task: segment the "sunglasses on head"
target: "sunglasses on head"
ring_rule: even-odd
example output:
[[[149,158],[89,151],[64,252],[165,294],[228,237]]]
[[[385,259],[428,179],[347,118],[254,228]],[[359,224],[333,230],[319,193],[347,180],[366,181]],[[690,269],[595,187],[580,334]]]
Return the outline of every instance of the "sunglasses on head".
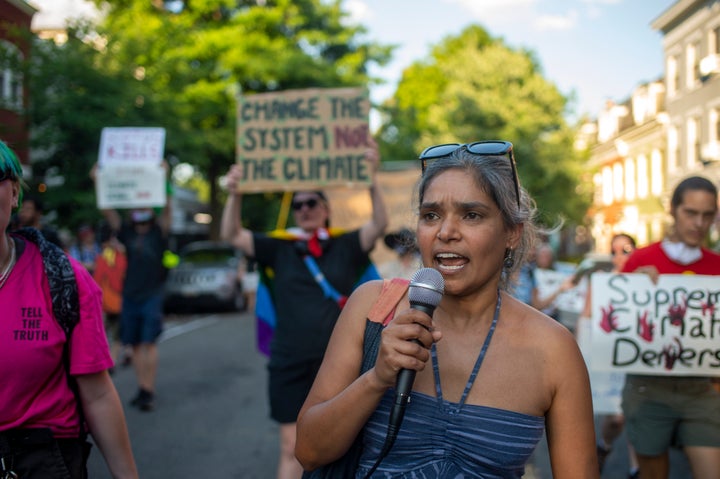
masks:
[[[513,152],[513,146],[511,142],[497,140],[481,141],[465,144],[454,143],[431,146],[422,151],[419,157],[422,163],[422,171],[423,175],[428,164],[437,159],[447,157],[460,148],[464,148],[470,153],[479,156],[503,156],[507,155],[511,165],[516,197],[518,206],[520,206],[520,201],[519,180]]]
[[[309,210],[314,208],[318,205],[319,201],[317,198],[312,198],[302,201],[295,200],[291,202],[292,209],[296,211],[300,211],[303,207],[303,206],[307,206]]]

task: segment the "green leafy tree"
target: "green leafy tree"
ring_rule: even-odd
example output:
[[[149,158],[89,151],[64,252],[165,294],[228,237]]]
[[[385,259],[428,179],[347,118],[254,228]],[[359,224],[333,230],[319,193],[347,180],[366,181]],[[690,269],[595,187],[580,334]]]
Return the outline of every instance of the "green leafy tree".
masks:
[[[140,90],[136,102],[141,103],[143,120],[167,128],[167,153],[193,166],[204,175],[210,186],[211,212],[219,220],[223,199],[217,180],[235,159],[237,95],[297,88],[369,85],[368,67],[371,62],[384,63],[389,59],[391,48],[360,40],[364,28],[345,24],[346,15],[339,0],[328,2],[317,0],[209,0],[186,2],[149,2],[145,0],[97,0],[97,5],[106,7],[106,16],[98,31],[108,44],[98,60],[104,71],[113,72],[120,76],[133,75]],[[248,195],[246,211],[267,211],[261,206],[278,195]],[[266,223],[260,224],[249,224],[254,228],[264,228]],[[256,216],[248,214],[248,218],[257,221]],[[213,225],[217,232],[218,220]]]
[[[551,225],[560,217],[576,222],[581,222],[588,203],[587,195],[577,194],[582,162],[573,148],[574,132],[565,122],[567,100],[552,83],[543,78],[539,64],[530,51],[510,49],[501,39],[494,38],[479,26],[470,26],[457,36],[446,38],[433,48],[429,58],[415,63],[405,70],[394,96],[383,107],[385,121],[381,128],[381,152],[386,159],[415,159],[422,148],[434,144],[492,139],[503,139],[513,142],[522,184],[537,201],[543,220]]]
[[[25,67],[30,96],[29,117],[32,129],[33,171],[27,182],[31,192],[40,196],[44,201],[46,210],[54,212],[58,219],[56,226],[69,229],[72,233],[80,223],[94,224],[101,218],[96,205],[93,182],[88,173],[97,160],[101,129],[106,126],[143,125],[143,118],[134,103],[135,97],[133,78],[129,75],[112,75],[97,66],[98,46],[90,24],[79,22],[68,29],[66,42],[58,44],[50,40],[35,39],[31,55]]]

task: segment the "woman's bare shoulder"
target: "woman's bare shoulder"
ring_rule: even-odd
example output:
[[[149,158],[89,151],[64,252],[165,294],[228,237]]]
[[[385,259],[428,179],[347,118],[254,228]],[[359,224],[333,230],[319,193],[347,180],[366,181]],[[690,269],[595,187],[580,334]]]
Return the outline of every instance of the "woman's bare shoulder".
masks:
[[[517,322],[522,335],[531,341],[536,341],[540,340],[544,343],[551,341],[557,341],[560,343],[569,343],[574,344],[575,340],[574,336],[570,330],[562,324],[534,308],[508,295],[503,300],[509,302],[510,315],[513,321]]]

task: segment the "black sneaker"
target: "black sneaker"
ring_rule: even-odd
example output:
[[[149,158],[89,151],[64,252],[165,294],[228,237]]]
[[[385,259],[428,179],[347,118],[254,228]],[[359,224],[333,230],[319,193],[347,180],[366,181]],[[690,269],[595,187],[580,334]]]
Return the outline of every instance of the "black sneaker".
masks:
[[[150,411],[154,409],[154,394],[151,392],[141,388],[138,393],[136,397],[131,401],[131,405],[137,407],[143,411]]]

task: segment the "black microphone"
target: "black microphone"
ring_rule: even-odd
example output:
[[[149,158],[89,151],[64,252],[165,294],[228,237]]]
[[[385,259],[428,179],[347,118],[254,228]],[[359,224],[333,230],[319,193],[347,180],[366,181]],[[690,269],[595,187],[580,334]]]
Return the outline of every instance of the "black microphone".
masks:
[[[437,270],[430,268],[422,268],[415,273],[410,281],[408,293],[411,308],[421,311],[432,317],[435,309],[441,300],[444,292],[444,280],[442,276]],[[403,419],[406,407],[409,402],[412,388],[416,373],[415,369],[401,369],[398,374],[396,382],[396,391],[394,403],[390,415],[388,429],[388,438],[392,435],[396,437]],[[421,344],[418,340],[414,339],[416,343]]]
[[[409,286],[408,293],[411,308],[424,312],[430,316],[432,316],[444,293],[444,280],[442,276],[437,270],[430,268],[422,268],[415,273],[411,279]],[[392,447],[397,437],[404,415],[406,407],[410,399],[410,394],[416,373],[414,369],[400,369],[396,381],[396,392],[393,406],[390,413],[387,434],[382,449],[376,462],[364,477],[366,479],[372,475]],[[419,340],[413,339],[416,343],[421,344]]]

